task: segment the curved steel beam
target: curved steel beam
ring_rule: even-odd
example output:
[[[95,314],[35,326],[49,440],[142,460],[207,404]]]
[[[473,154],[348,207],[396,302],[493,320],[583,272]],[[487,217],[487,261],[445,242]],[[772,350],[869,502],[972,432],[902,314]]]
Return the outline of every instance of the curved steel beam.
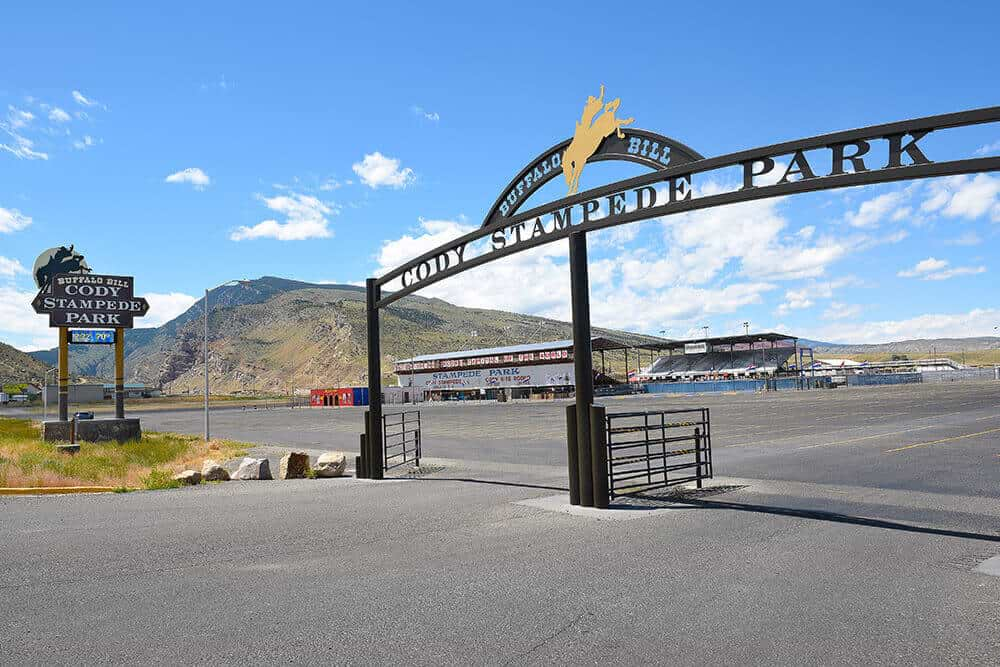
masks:
[[[551,202],[471,232],[421,255],[377,279],[378,285],[383,285],[417,268],[417,281],[381,298],[376,305],[383,307],[426,286],[480,265],[563,238],[576,231],[593,231],[632,222],[721,205],[815,191],[904,180],[995,171],[1000,171],[1000,156],[937,162],[928,161],[916,147],[916,157],[906,149],[932,130],[1000,121],[1000,107],[990,107],[832,133],[795,141],[785,142],[684,164],[620,181]],[[600,198],[616,197],[664,182],[671,183],[671,200],[665,203],[614,212],[605,217],[574,223],[569,219],[563,228],[554,222],[553,229],[467,259],[463,252],[469,243],[526,225],[545,216],[556,216],[575,207],[586,208]],[[806,151],[826,148],[833,151],[834,167],[830,175],[816,176],[808,170],[799,180],[782,180],[772,185],[753,185],[754,165],[778,156],[794,154],[789,170]],[[741,165],[751,181],[739,190],[692,198],[690,188],[692,174]],[[844,146],[862,147],[866,141],[885,139],[890,141],[890,165],[845,173],[837,162],[838,146],[840,163],[848,162],[859,154],[845,153]],[[459,259],[455,265],[431,266],[432,260],[454,252]],[[893,165],[893,154],[898,162],[905,152],[915,163]],[[681,192],[674,198],[674,187],[688,185],[686,196]],[[419,271],[426,264],[428,275],[420,276]],[[915,138],[904,144],[907,134]]]

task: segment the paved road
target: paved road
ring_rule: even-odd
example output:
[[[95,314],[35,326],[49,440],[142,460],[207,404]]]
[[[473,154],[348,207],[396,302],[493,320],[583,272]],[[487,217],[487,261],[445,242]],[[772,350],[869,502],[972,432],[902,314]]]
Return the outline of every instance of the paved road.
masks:
[[[995,448],[981,446],[1000,439],[1000,382],[871,387],[817,391],[698,396],[651,395],[600,400],[611,411],[709,407],[712,413],[714,460],[718,474],[760,478],[937,492],[961,492],[971,495],[1000,496]],[[566,466],[564,401],[505,404],[421,404],[426,456],[499,464]],[[285,408],[269,410],[226,410],[212,413],[212,431],[214,435],[260,443],[358,451],[358,436],[363,430],[363,408]],[[204,420],[199,411],[133,413],[141,416],[145,428],[201,434]],[[963,437],[946,447],[919,444],[957,436]]]
[[[716,471],[713,491],[650,502],[624,513],[630,520],[567,515],[519,503],[557,494],[565,481],[560,404],[424,407],[427,451],[444,469],[428,478],[375,483],[349,479],[243,483],[124,495],[0,499],[0,606],[0,654],[10,664],[119,662],[472,663],[704,663],[995,664],[1000,651],[1000,578],[972,571],[1000,550],[1000,384],[956,384],[758,395],[607,400],[609,407],[706,404],[712,407]],[[268,444],[354,448],[361,411],[329,409],[215,414],[215,432]],[[199,432],[198,414],[144,416],[144,426]]]

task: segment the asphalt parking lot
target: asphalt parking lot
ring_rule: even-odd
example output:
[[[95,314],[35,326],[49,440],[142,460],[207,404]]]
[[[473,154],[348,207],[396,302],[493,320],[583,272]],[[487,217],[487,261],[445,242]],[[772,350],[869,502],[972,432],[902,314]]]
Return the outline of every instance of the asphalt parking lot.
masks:
[[[995,664],[1000,651],[1000,577],[986,573],[1000,554],[1000,382],[710,396],[653,396],[603,400],[609,411],[704,406],[712,409],[715,480],[706,492],[657,498],[623,513],[631,521],[542,510],[537,501],[565,493],[564,403],[422,406],[425,456],[437,472],[419,479],[376,482],[348,479],[233,483],[172,491],[66,497],[0,498],[1,599],[0,651],[11,664],[103,662],[486,663],[490,664],[589,663]],[[213,433],[272,446],[356,450],[363,417],[360,408],[213,412]],[[199,412],[150,413],[143,416],[144,429],[201,432]]]

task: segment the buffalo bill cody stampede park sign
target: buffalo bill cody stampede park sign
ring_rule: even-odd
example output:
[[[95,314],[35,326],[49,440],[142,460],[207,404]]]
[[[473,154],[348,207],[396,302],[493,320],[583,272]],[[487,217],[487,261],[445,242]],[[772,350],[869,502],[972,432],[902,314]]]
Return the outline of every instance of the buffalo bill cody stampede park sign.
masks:
[[[47,294],[42,289],[32,303],[37,313],[48,313],[51,327],[97,325],[118,328],[133,328],[133,317],[146,315],[150,306],[144,298],[133,296],[133,277],[84,274],[60,274],[53,277],[51,284],[51,293]]]
[[[48,315],[50,327],[59,328],[59,422],[46,422],[44,435],[47,440],[73,440],[77,436],[96,440],[111,439],[124,440],[137,439],[141,434],[137,420],[124,420],[124,331],[133,327],[135,317],[143,317],[150,308],[145,298],[134,296],[134,278],[130,276],[97,275],[92,273],[83,256],[71,245],[50,249],[42,253],[35,262],[34,275],[39,292],[31,303],[36,313]],[[68,424],[68,403],[69,385],[68,348],[70,342],[89,344],[113,344],[115,348],[115,390],[116,420],[100,420],[80,426],[80,433],[75,432],[76,425]],[[114,331],[70,331],[70,326],[104,327]]]
[[[636,119],[620,117],[621,99],[606,101],[603,85],[598,96],[588,96],[571,137],[554,145],[520,170],[501,192],[479,228],[432,250],[366,283],[370,409],[359,459],[359,476],[382,478],[382,415],[379,310],[413,292],[468,269],[560,239],[569,238],[569,267],[573,321],[573,349],[576,404],[567,416],[567,445],[571,503],[606,508],[608,501],[606,448],[600,437],[591,438],[593,384],[586,232],[668,215],[728,204],[835,188],[1000,170],[1000,157],[990,156],[952,160],[937,160],[932,147],[933,135],[950,129],[1000,121],[1000,107],[981,108],[847,130],[707,158],[677,140],[633,126]],[[587,163],[604,160],[625,161],[647,166],[649,173],[581,191],[580,184]],[[566,197],[525,210],[525,202],[546,183],[562,175],[567,187]],[[710,173],[713,181],[737,183],[730,191],[698,187]]]

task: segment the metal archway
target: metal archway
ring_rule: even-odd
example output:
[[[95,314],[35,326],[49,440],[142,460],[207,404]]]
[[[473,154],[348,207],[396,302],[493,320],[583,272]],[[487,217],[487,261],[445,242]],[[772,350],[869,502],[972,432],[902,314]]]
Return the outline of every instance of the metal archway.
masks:
[[[628,223],[727,204],[846,187],[934,177],[1000,171],[1000,157],[993,156],[935,162],[928,157],[919,143],[931,132],[1000,121],[1000,107],[996,106],[847,130],[766,146],[706,159],[677,141],[642,130],[625,130],[609,136],[587,160],[626,160],[652,167],[652,172],[584,191],[520,212],[521,205],[537,188],[558,175],[552,159],[569,145],[568,140],[550,148],[525,168],[503,190],[480,228],[427,252],[381,276],[367,280],[368,369],[370,401],[358,475],[380,480],[381,414],[381,375],[378,310],[413,292],[482,264],[568,237],[576,382],[577,430],[570,439],[570,477],[571,498],[578,489],[580,504],[606,508],[609,498],[594,498],[592,480],[596,472],[587,444],[591,442],[589,408],[593,403],[593,393],[586,233]],[[742,186],[736,190],[694,197],[692,186],[696,175],[736,167],[742,172]],[[888,158],[884,165],[875,165],[870,154],[873,142],[885,142]],[[776,169],[780,157],[787,157],[787,165],[774,183],[760,184],[764,177],[778,176]],[[383,295],[383,287],[397,279],[402,287]],[[572,441],[579,443],[579,456],[574,467]],[[649,152],[654,142],[661,147],[654,160]],[[670,157],[664,165],[661,149],[668,146]],[[607,215],[601,213],[602,203],[607,206]],[[518,189],[529,173],[530,181]],[[533,178],[537,168],[541,178]]]

